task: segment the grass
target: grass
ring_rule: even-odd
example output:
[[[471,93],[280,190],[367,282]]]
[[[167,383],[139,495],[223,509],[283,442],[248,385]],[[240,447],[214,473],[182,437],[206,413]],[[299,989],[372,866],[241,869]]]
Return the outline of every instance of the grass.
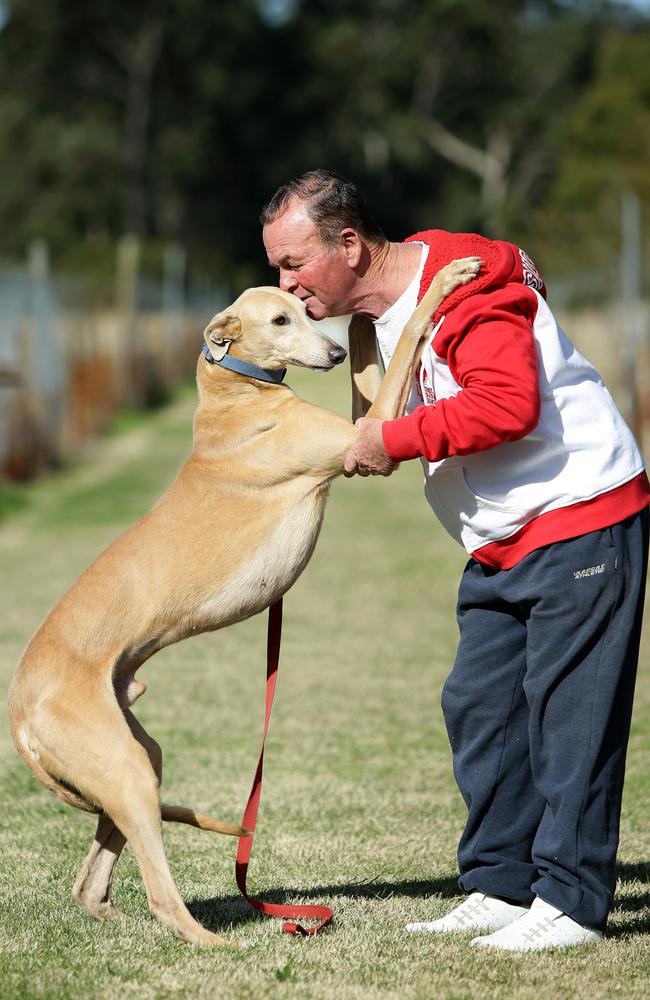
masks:
[[[245,951],[207,950],[184,946],[151,917],[134,859],[127,848],[118,868],[113,897],[126,916],[116,922],[96,923],[77,910],[69,891],[94,832],[94,820],[63,805],[38,785],[13,750],[6,727],[1,727],[0,994],[2,998],[170,997],[283,998],[306,1000],[393,998],[463,1000],[490,998],[647,998],[650,969],[650,833],[648,829],[650,754],[648,643],[644,645],[631,745],[621,836],[619,889],[607,939],[601,947],[525,958],[477,954],[464,938],[411,938],[402,931],[404,922],[441,915],[457,898],[455,848],[465,814],[455,786],[439,705],[440,690],[455,650],[454,602],[464,554],[443,534],[421,495],[419,467],[411,462],[389,480],[340,480],[332,491],[321,539],[309,567],[285,600],[285,631],[277,699],[266,754],[264,790],[249,885],[270,900],[331,902],[336,912],[334,927],[315,939],[291,939],[241,901],[234,884],[234,841],[182,827],[167,826],[164,837],[175,880],[196,917],[231,940],[252,943]],[[31,488],[28,505],[0,525],[0,548],[5,579],[0,636],[0,681],[4,691],[27,638],[56,599],[103,546],[150,505],[174,475],[190,447],[193,398],[186,396],[101,443],[86,461]],[[230,820],[240,819],[257,758],[263,716],[265,618],[261,616],[239,626],[164,650],[141,669],[149,690],[135,713],[165,749],[164,797]],[[323,378],[303,373],[291,382],[311,398],[345,409],[343,373]]]
[[[0,484],[0,521],[9,516],[27,507],[29,494],[28,489],[22,486],[4,483]]]

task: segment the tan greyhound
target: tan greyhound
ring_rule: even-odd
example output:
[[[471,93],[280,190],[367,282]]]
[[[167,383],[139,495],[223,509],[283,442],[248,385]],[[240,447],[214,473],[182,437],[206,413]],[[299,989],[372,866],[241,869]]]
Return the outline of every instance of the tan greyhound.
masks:
[[[95,917],[116,916],[109,894],[114,870],[125,841],[129,841],[141,870],[151,912],[184,941],[208,945],[228,943],[196,922],[182,901],[167,865],[161,831],[161,817],[236,836],[245,830],[160,801],[161,751],[129,709],[146,687],[134,678],[137,670],[155,651],[189,636],[227,626],[262,611],[286,593],[305,566],[317,541],[330,481],[343,471],[343,458],[356,432],[345,418],[299,399],[288,387],[222,368],[223,358],[248,362],[274,373],[289,363],[324,370],[343,360],[345,351],[311,325],[301,302],[290,294],[271,287],[248,290],[209,323],[197,369],[199,400],[193,426],[193,451],[174,482],[150,511],[104,550],[55,606],[31,640],[19,664],[10,689],[9,710],[12,734],[18,751],[39,780],[69,804],[100,815],[96,835],[72,892],[78,904]],[[481,262],[472,257],[443,267],[406,327],[370,414],[391,419],[400,413],[418,351],[431,327],[430,318],[448,294],[477,273]],[[369,371],[354,373],[356,399],[374,391],[363,385]],[[351,325],[355,344],[368,321],[356,316]]]

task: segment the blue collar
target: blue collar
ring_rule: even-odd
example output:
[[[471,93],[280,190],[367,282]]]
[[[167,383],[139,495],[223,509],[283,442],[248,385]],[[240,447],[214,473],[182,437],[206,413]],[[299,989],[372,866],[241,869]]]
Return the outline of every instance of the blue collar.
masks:
[[[281,384],[286,374],[286,368],[275,370],[270,370],[259,367],[252,363],[244,360],[231,357],[227,354],[218,362],[212,355],[206,343],[204,342],[202,352],[208,362],[219,365],[224,368],[246,376],[252,377],[262,381],[277,384]]]

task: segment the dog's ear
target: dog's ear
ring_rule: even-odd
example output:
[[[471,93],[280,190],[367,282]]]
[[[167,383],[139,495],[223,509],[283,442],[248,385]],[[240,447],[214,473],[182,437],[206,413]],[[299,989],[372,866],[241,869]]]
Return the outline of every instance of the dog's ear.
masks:
[[[241,321],[235,316],[225,311],[214,316],[204,331],[204,338],[212,355],[216,361],[222,360],[226,353],[231,342],[237,339],[241,332]]]

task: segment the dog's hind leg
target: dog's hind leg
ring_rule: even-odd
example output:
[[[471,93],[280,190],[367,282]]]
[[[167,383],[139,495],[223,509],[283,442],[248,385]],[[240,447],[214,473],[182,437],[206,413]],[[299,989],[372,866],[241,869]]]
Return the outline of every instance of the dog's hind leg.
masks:
[[[102,703],[100,710],[87,719],[87,732],[76,734],[95,751],[86,755],[83,766],[74,776],[74,782],[84,796],[98,804],[129,843],[135,855],[144,881],[150,910],[183,941],[212,946],[230,943],[201,926],[191,915],[183,902],[171,876],[163,846],[158,776],[155,768],[160,766],[152,746],[158,747],[132,716],[120,710],[117,703]],[[94,857],[94,845],[91,849],[89,872],[82,881],[93,888],[93,899],[97,899],[108,891],[117,856],[114,850],[119,842],[110,831]]]
[[[183,902],[171,876],[164,850],[161,827],[160,797],[156,780],[148,760],[145,765],[135,755],[120,762],[120,788],[104,788],[101,793],[105,809],[127,839],[135,855],[144,881],[150,908],[153,914],[185,942],[207,945],[224,945],[228,942],[202,927],[191,915]],[[137,743],[139,756],[144,753]]]
[[[126,838],[107,815],[102,815],[99,820],[96,835],[73,889],[73,896],[78,904],[95,918],[110,918],[122,915],[109,898],[114,872]],[[182,806],[170,806],[161,803],[162,819],[185,823],[206,830],[238,836],[247,834],[240,826],[221,822]],[[130,710],[124,710],[123,714],[133,736],[146,752],[159,788],[162,776],[162,750],[158,743],[151,737]]]
[[[94,841],[86,858],[73,888],[73,897],[80,907],[96,918],[116,918],[122,913],[114,906],[110,898],[111,887],[115,868],[125,843],[126,839],[107,815],[100,815]]]
[[[99,819],[94,841],[86,858],[73,888],[73,897],[80,907],[96,918],[102,919],[120,917],[122,912],[114,906],[110,897],[112,883],[115,869],[126,840],[124,836],[107,815],[103,814]],[[162,751],[158,743],[147,733],[133,714],[126,709],[123,713],[134,737],[146,751],[159,785],[162,777]]]

